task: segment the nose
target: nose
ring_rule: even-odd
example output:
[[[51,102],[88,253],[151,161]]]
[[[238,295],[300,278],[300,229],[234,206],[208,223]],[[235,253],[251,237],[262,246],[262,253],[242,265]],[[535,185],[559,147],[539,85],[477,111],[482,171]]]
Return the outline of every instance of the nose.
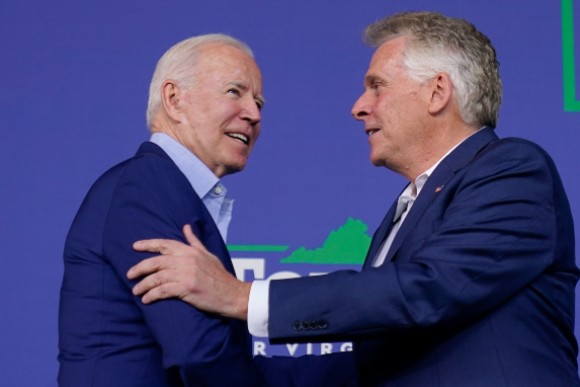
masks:
[[[253,98],[247,98],[244,102],[242,113],[242,118],[248,122],[253,126],[257,125],[261,120],[261,113],[259,108],[256,102]]]
[[[352,116],[357,120],[362,120],[371,113],[370,105],[365,97],[365,93],[363,93],[357,100],[354,104],[351,111]]]

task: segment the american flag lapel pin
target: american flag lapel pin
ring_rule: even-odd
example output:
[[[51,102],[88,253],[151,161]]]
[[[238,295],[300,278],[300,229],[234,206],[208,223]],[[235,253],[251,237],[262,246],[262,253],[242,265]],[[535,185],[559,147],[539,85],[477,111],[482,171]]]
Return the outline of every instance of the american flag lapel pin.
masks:
[[[440,191],[443,189],[444,185],[443,185],[436,187],[435,192],[436,193],[442,192]]]

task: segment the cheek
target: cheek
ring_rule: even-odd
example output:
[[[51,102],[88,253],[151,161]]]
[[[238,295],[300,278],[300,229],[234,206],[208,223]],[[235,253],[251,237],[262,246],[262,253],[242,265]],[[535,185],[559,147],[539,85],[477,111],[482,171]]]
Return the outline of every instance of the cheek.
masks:
[[[399,108],[393,101],[383,98],[375,104],[373,110],[374,114],[377,118],[380,123],[388,123],[393,121],[393,118]]]
[[[225,99],[214,105],[218,107],[216,109],[214,106],[214,116],[219,117],[223,120],[231,121],[235,118],[241,114],[242,108],[238,102],[227,99]]]

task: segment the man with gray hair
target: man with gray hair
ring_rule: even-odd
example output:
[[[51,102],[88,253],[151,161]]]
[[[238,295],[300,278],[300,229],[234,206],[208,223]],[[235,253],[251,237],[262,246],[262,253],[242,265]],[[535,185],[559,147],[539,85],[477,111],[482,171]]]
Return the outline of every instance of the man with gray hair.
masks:
[[[205,310],[247,321],[251,332],[277,342],[352,340],[361,385],[375,386],[538,386],[579,386],[576,340],[574,336],[574,296],[579,274],[575,261],[573,224],[568,200],[553,161],[539,146],[518,138],[499,139],[494,130],[503,93],[495,51],[488,38],[465,20],[428,12],[409,12],[390,16],[371,25],[366,32],[366,41],[376,48],[364,80],[364,91],[351,110],[355,119],[362,122],[369,142],[371,162],[405,176],[409,181],[375,233],[361,272],[339,271],[322,276],[246,284],[235,279],[187,232],[189,246],[170,240],[139,241],[135,248],[164,254],[145,261],[128,271],[129,278],[147,275],[133,290],[147,302],[175,296]]]
[[[327,378],[317,358],[303,358],[299,364],[282,359],[252,359],[251,336],[244,323],[206,314],[178,300],[169,300],[146,306],[130,292],[135,283],[127,279],[125,274],[129,268],[150,255],[131,249],[132,242],[141,237],[180,239],[182,224],[191,224],[193,231],[207,249],[218,257],[227,271],[233,275],[234,271],[225,243],[233,204],[219,178],[243,170],[260,132],[260,111],[264,103],[261,74],[249,48],[245,44],[226,35],[212,34],[187,39],[170,48],[159,61],[151,82],[147,120],[152,135],[149,142],[143,143],[135,156],[115,166],[102,175],[90,189],[69,231],[64,252],[65,272],[61,290],[59,324],[59,386],[84,386],[120,387],[141,386],[261,386],[272,380],[278,385],[334,383],[335,372]],[[309,366],[315,370],[310,379]]]

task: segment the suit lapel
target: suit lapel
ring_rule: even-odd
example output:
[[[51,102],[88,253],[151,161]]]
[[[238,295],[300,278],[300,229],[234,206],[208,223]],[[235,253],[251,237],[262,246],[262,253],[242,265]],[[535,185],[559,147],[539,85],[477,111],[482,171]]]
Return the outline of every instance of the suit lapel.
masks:
[[[466,166],[489,143],[498,139],[492,128],[484,128],[467,139],[445,158],[431,174],[407,215],[392,244],[389,249],[385,262],[391,261],[403,242],[406,238],[415,228],[417,223],[430,204],[445,187],[446,183],[455,175],[457,171]],[[392,228],[392,221],[395,212],[397,201],[395,201],[376,233],[374,234],[369,251],[365,260],[364,268],[368,267],[376,255],[381,244]]]
[[[439,193],[443,190],[446,183],[456,174],[445,165],[440,164],[433,173],[427,180],[425,184],[406,217],[390,247],[385,262],[391,261],[408,234],[415,229],[417,223],[426,209]]]
[[[383,219],[379,227],[375,232],[372,238],[371,244],[368,251],[363,265],[363,269],[371,265],[372,261],[379,251],[380,246],[387,236],[391,230],[393,226],[393,220],[395,213],[397,205],[397,200],[388,211],[386,215]]]

